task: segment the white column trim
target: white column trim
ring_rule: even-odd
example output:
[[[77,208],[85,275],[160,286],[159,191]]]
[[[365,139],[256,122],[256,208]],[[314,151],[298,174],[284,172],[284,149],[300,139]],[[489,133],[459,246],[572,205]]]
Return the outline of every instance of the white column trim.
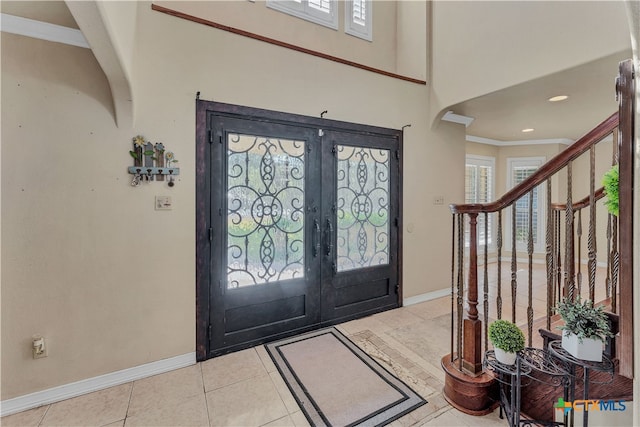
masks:
[[[89,44],[80,30],[27,18],[1,13],[1,31],[44,40],[85,48],[90,48]]]

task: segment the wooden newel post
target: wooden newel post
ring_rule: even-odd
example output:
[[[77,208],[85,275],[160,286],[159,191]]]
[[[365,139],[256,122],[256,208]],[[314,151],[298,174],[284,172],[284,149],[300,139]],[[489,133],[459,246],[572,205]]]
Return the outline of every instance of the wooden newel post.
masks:
[[[467,289],[467,312],[463,324],[463,368],[474,374],[479,374],[482,370],[482,354],[481,350],[482,338],[482,322],[479,318],[477,309],[478,299],[477,258],[477,213],[470,213],[469,216],[470,221],[469,226],[470,230],[469,245],[469,265]]]

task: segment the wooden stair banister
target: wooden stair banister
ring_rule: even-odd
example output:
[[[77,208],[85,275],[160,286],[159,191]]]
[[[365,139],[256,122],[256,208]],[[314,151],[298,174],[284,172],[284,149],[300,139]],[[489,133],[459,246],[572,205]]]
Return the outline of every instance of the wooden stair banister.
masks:
[[[493,202],[482,204],[451,204],[450,208],[453,213],[461,214],[468,213],[497,212],[509,206],[525,195],[534,188],[543,183],[562,169],[569,163],[588,151],[591,147],[613,132],[618,126],[618,119],[619,113],[617,112],[610,116],[596,127],[546,163],[526,179],[514,187],[497,200]]]
[[[620,163],[620,217],[616,218],[610,215],[607,224],[607,263],[606,298],[610,299],[613,312],[617,310],[616,300],[620,300],[619,312],[611,313],[621,333],[615,343],[616,357],[620,354],[619,374],[629,377],[632,373],[632,312],[633,196],[633,132],[635,85],[632,60],[621,62],[616,88],[620,103],[619,110],[538,169],[495,201],[481,204],[451,204],[450,209],[453,215],[452,258],[452,318],[451,353],[441,359],[445,374],[445,397],[452,405],[465,412],[477,415],[488,411],[490,401],[480,394],[491,390],[490,381],[482,366],[484,352],[487,348],[487,326],[489,315],[487,264],[490,238],[496,237],[497,266],[496,317],[502,318],[502,286],[511,288],[511,320],[516,323],[516,302],[520,286],[517,275],[518,253],[528,254],[528,304],[527,308],[528,346],[532,345],[533,326],[532,281],[532,266],[534,257],[533,204],[535,189],[546,183],[547,229],[545,237],[536,231],[538,244],[544,240],[546,244],[547,288],[547,330],[549,330],[552,316],[551,309],[562,296],[577,297],[581,291],[582,210],[588,208],[587,268],[590,299],[594,299],[594,288],[596,280],[596,203],[605,196],[603,188],[595,189],[595,145],[613,134],[613,163]],[[502,236],[502,213],[509,207],[513,216],[529,214],[527,219],[518,216],[520,225],[516,231],[515,219],[511,221],[511,247],[505,249],[511,252],[511,280],[502,283],[501,272]],[[589,196],[573,202],[573,162],[586,153],[589,157]],[[567,170],[566,203],[551,203],[552,181],[561,170]],[[488,233],[489,214],[498,220],[497,234],[492,237]],[[484,275],[478,275],[478,258],[484,254]],[[480,250],[478,236],[484,236],[484,250]],[[485,234],[479,233],[477,228],[482,218]],[[610,270],[615,263],[614,279],[610,281]],[[483,289],[479,288],[479,280],[484,280]],[[611,233],[609,228],[613,222],[615,231]],[[519,246],[515,245],[517,239],[523,243]],[[527,198],[529,208],[524,207]],[[565,225],[561,220],[563,213]]]

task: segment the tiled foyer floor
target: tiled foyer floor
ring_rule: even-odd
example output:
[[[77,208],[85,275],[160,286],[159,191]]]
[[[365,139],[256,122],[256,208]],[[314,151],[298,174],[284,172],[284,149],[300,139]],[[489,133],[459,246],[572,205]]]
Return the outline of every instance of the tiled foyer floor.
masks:
[[[262,345],[254,348],[212,359],[195,365],[5,417],[0,420],[1,426],[289,426],[307,426],[307,422]],[[506,425],[506,421],[498,419],[498,411],[483,417],[468,416],[454,409],[443,400],[442,391],[444,375],[440,365],[440,358],[449,352],[450,297],[440,299],[389,311],[339,325],[338,328],[389,370],[393,372],[427,400],[427,404],[393,422],[391,426],[487,426]]]

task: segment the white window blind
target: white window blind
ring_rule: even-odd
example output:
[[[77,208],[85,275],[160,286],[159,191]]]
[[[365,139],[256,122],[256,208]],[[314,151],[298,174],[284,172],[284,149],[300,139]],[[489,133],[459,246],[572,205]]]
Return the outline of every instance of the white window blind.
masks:
[[[372,7],[371,0],[347,0],[345,3],[345,33],[370,41],[372,41]]]
[[[490,157],[466,155],[465,180],[465,203],[470,204],[478,204],[491,202],[493,198],[495,159]],[[485,237],[485,214],[479,214],[477,218],[477,227],[478,245],[485,245],[485,240],[488,245],[492,244],[493,227],[491,214],[487,225],[487,232]],[[465,231],[465,242],[468,243],[469,235],[468,224]]]
[[[508,168],[509,178],[508,189],[512,188],[528,178],[531,175],[537,171],[541,165],[545,163],[545,158],[535,157],[533,158],[520,158],[508,159]],[[517,250],[522,251],[526,250],[528,244],[529,222],[529,192],[515,202],[515,237]],[[535,252],[541,250],[543,231],[543,198],[544,186],[538,186],[533,189],[532,213],[531,217],[532,227],[532,234]],[[512,223],[509,221],[506,235],[511,237],[512,231]],[[512,209],[508,210],[509,220],[511,220]],[[511,245],[510,237],[507,241]]]
[[[309,21],[337,30],[338,26],[337,0],[266,0],[267,7]]]

